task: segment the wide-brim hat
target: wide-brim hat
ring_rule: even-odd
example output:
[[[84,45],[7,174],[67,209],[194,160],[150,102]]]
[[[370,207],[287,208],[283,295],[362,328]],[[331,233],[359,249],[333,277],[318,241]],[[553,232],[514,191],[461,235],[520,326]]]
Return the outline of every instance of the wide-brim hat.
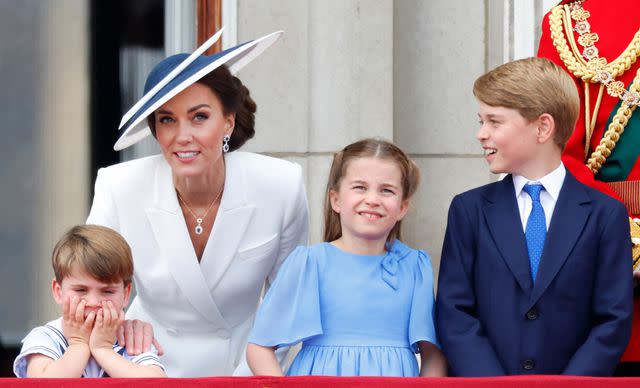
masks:
[[[236,73],[274,43],[282,35],[283,31],[277,31],[257,39],[249,41],[217,53],[208,56],[202,54],[217,41],[222,33],[221,29],[191,54],[176,54],[163,60],[155,66],[149,74],[145,83],[144,95],[122,118],[119,129],[124,128],[123,133],[114,145],[114,150],[119,151],[132,145],[151,134],[146,120],[148,116],[173,97],[221,65],[226,65],[232,74]]]

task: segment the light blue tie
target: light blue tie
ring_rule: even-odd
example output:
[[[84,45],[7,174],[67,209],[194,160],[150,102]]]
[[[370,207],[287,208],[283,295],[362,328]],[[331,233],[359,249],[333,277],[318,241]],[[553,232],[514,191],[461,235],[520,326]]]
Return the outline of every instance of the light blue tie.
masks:
[[[540,202],[540,192],[545,188],[540,184],[526,184],[523,189],[532,199],[532,208],[528,218],[525,230],[525,234],[533,282],[535,283],[537,272],[544,246],[546,235],[546,221],[543,207]]]

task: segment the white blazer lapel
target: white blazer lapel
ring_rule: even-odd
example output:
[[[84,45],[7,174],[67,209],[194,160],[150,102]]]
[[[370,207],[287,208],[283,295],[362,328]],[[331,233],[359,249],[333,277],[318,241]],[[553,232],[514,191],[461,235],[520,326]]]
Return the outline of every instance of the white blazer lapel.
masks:
[[[186,224],[178,203],[176,194],[173,186],[170,168],[163,161],[156,169],[156,177],[153,190],[156,195],[153,205],[145,210],[156,240],[160,254],[159,260],[164,261],[173,277],[185,296],[196,310],[201,313],[204,318],[220,327],[228,327],[227,323],[222,316],[213,298],[204,277],[187,230]]]
[[[225,160],[226,180],[223,194],[218,212],[214,223],[213,230],[206,245],[201,262],[201,267],[210,289],[214,289],[221,280],[224,274],[236,255],[239,245],[243,238],[253,216],[255,205],[248,200],[247,192],[248,188],[244,169],[242,165],[234,162],[236,156],[232,153],[226,155]]]

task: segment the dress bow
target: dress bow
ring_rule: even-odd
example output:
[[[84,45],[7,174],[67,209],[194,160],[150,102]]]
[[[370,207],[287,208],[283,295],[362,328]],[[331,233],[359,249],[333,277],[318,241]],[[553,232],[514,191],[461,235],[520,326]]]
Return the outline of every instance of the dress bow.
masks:
[[[399,262],[408,256],[413,250],[398,240],[396,240],[392,243],[387,245],[387,252],[381,262],[381,272],[383,281],[389,285],[392,289],[397,290],[398,284],[398,278],[397,273],[399,266]]]

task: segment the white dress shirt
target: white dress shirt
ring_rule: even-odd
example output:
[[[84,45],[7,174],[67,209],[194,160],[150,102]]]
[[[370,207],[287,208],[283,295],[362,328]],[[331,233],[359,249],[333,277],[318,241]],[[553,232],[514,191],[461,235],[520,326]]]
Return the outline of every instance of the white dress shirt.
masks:
[[[546,227],[548,231],[553,212],[566,175],[566,171],[564,166],[561,162],[558,167],[548,174],[536,181],[532,181],[520,175],[513,175],[513,182],[520,216],[522,223],[523,230],[525,230],[528,218],[532,209],[532,201],[530,196],[522,188],[527,184],[541,184],[545,187],[540,193],[540,201],[545,214]]]

